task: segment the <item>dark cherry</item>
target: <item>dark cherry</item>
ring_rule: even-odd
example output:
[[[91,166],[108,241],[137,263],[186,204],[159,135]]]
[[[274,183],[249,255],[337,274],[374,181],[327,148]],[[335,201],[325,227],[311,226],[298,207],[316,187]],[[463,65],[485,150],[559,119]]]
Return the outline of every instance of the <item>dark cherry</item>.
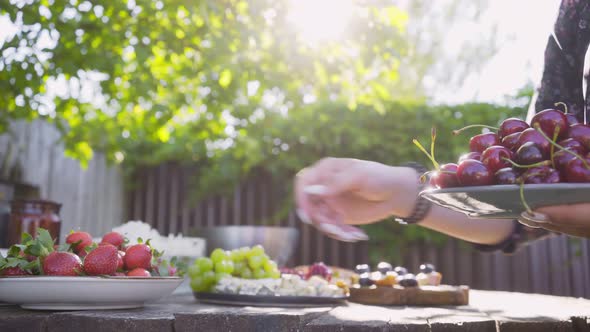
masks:
[[[481,162],[476,160],[465,160],[458,165],[457,174],[460,184],[464,186],[478,186],[489,185],[493,184],[493,174],[488,168],[488,167]]]
[[[461,155],[458,161],[459,163],[466,159],[481,160],[481,153],[477,152],[471,152]]]
[[[498,136],[494,133],[486,133],[482,134],[476,135],[471,138],[469,143],[471,152],[477,152],[482,153],[486,149],[491,146],[495,145],[499,145],[499,140]]]
[[[519,133],[530,127],[526,122],[520,119],[516,118],[508,118],[503,121],[500,126],[498,131],[498,135],[500,139],[502,139],[507,136],[515,133]]]
[[[554,109],[546,109],[534,115],[531,121],[531,127],[534,128],[537,123],[540,127],[540,128],[549,138],[553,138],[557,127],[559,127],[558,137],[565,137],[569,126],[566,116],[564,112]]]
[[[501,142],[501,145],[513,151],[516,151],[520,145],[519,143],[520,135],[521,137],[521,132],[517,132],[517,133],[510,134],[504,137]]]
[[[522,132],[519,138],[518,146],[519,148],[527,142],[531,142],[538,146],[541,150],[546,159],[549,155],[551,143],[541,135],[538,131],[533,128],[529,128]]]
[[[504,159],[513,160],[513,154],[511,150],[503,146],[492,146],[483,151],[481,158],[481,162],[488,167],[488,168],[493,174],[497,171],[502,168],[512,166],[509,162]]]
[[[501,169],[496,172],[494,176],[496,185],[497,184],[516,184],[518,179],[518,174],[515,170],[510,167],[506,167]]]
[[[526,142],[518,149],[516,153],[514,158],[516,162],[521,165],[529,165],[537,163],[546,159],[543,152],[538,145],[533,142]]]
[[[584,163],[579,158],[575,158],[570,160],[567,165],[565,169],[565,181],[573,183],[585,183],[590,182],[590,169],[586,167]],[[587,155],[584,160],[588,163],[590,163],[590,159]]]
[[[558,142],[558,145],[562,146],[562,147],[577,153],[580,154],[584,154],[588,151],[587,150],[580,142],[574,139],[570,138],[569,138]]]
[[[440,166],[440,171],[435,172],[432,176],[430,180],[430,184],[438,188],[443,188],[458,187],[460,183],[457,177],[457,173],[458,165],[453,163],[445,164]],[[453,173],[446,173],[451,172]]]
[[[590,126],[582,124],[577,124],[570,126],[568,133],[568,137],[581,143],[586,149],[586,150],[590,150]]]
[[[553,163],[556,169],[561,170],[559,171],[565,172],[566,168],[568,164],[571,160],[577,158],[569,152],[562,150],[559,151],[555,152],[553,158]]]
[[[555,169],[548,166],[541,166],[535,167],[526,170],[522,176],[524,183],[529,184],[552,184],[561,182],[561,177],[559,172]]]

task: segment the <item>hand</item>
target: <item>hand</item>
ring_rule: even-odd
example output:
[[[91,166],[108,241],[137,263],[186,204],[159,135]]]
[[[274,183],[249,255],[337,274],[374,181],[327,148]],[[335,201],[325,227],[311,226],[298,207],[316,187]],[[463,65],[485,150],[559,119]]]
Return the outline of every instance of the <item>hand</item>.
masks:
[[[360,229],[350,225],[367,224],[390,217],[393,213],[404,216],[410,213],[417,194],[417,173],[409,168],[397,168],[374,162],[355,159],[339,158],[327,158],[321,160],[314,165],[299,172],[295,180],[295,196],[299,218],[304,222],[314,225],[317,229],[329,236],[342,241],[353,242],[361,240],[367,240],[368,236]]]
[[[554,206],[539,208],[531,215],[524,212],[519,221],[527,226],[547,229],[547,230],[574,236],[590,238],[590,204],[589,203],[578,204]]]

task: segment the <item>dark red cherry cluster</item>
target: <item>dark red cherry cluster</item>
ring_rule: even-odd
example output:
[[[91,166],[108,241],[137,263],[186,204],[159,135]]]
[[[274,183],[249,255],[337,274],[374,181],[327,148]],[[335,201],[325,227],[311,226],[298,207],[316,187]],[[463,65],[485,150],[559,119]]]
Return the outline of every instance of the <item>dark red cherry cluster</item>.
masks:
[[[430,173],[430,184],[437,188],[510,184],[547,184],[565,182],[579,183],[590,182],[590,126],[579,122],[575,117],[556,109],[546,109],[536,114],[530,124],[518,118],[509,118],[503,121],[498,129],[490,127],[493,131],[473,136],[469,143],[470,152],[460,157],[457,163],[438,165],[434,159],[432,146],[430,155],[415,141],[434,163],[436,170]],[[477,126],[469,126],[454,132],[456,133]]]

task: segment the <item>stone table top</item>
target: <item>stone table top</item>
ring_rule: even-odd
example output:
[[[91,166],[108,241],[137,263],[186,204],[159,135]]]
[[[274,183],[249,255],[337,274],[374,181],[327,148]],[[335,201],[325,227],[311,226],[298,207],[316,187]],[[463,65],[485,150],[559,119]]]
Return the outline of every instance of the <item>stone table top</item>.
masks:
[[[197,302],[191,294],[177,294],[140,309],[126,310],[52,312],[23,310],[16,306],[0,306],[0,331],[37,332],[72,331],[136,331],[140,332],[231,331],[379,331],[481,331],[590,331],[590,300],[533,294],[470,290],[470,305],[451,307],[383,307],[349,303],[343,306],[299,309],[288,308],[237,307],[209,305]]]

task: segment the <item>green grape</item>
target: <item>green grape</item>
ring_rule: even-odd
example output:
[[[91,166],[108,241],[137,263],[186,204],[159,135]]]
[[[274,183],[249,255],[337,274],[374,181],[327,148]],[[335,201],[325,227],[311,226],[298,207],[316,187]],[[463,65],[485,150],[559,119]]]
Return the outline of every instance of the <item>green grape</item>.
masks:
[[[200,267],[197,265],[191,265],[188,269],[188,273],[190,278],[194,278],[200,276],[202,272]]]
[[[208,290],[210,286],[203,276],[197,276],[199,277],[192,278],[190,282],[190,286],[193,291],[198,292],[204,292]]]
[[[230,256],[234,263],[237,262],[241,261],[245,259],[245,252],[241,251],[241,249],[235,249],[230,252]]]
[[[260,268],[263,264],[263,257],[261,256],[250,256],[248,259],[248,265],[251,269],[255,270]]]
[[[241,271],[240,273],[240,277],[246,279],[252,279],[253,277],[253,272],[248,267],[244,267]]]
[[[224,273],[231,274],[234,270],[234,265],[232,261],[230,260],[221,260],[223,261],[216,262],[215,265],[215,272],[220,273]]]
[[[231,277],[231,275],[227,273],[215,273],[215,283],[217,283],[222,279],[226,277]]]
[[[247,263],[243,261],[237,261],[239,262],[234,262],[234,269],[233,273],[237,275],[239,275],[244,268],[247,268]]]
[[[249,250],[248,254],[248,258],[254,256],[260,256],[264,255],[264,248],[260,245],[256,245]]]
[[[213,262],[209,258],[205,257],[201,257],[197,259],[196,259],[194,263],[194,265],[198,266],[201,272],[204,272],[212,270],[213,266]]]
[[[262,279],[266,277],[266,274],[264,270],[262,269],[255,269],[253,272],[253,278],[256,279]]]
[[[210,287],[216,284],[216,276],[215,272],[211,271],[206,271],[202,276],[205,283]]]
[[[263,267],[266,272],[269,272],[275,269],[277,269],[277,263],[271,260],[267,260],[267,261],[263,263]]]
[[[280,271],[276,268],[274,270],[268,271],[267,270],[266,275],[268,278],[277,279],[281,277],[281,275]]]
[[[214,263],[229,259],[229,256],[227,252],[222,249],[218,248],[217,247],[211,254],[211,259],[213,262]]]

